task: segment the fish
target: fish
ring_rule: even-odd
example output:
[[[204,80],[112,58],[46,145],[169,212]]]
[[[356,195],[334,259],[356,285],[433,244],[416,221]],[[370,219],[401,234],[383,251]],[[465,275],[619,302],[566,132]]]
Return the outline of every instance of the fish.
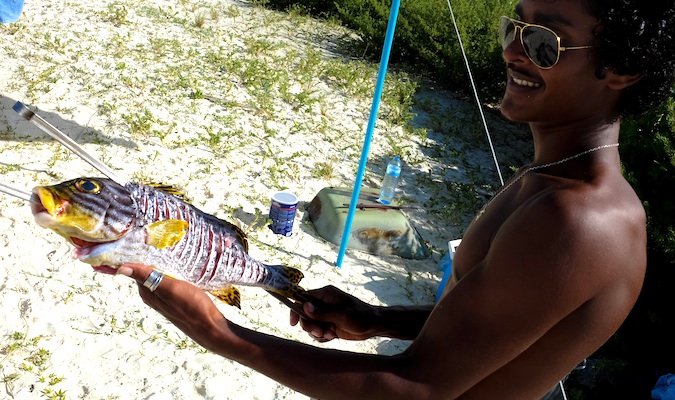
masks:
[[[299,284],[304,274],[297,268],[260,262],[248,254],[248,242],[245,232],[236,225],[202,211],[187,201],[182,192],[169,185],[129,182],[121,184],[111,179],[94,177],[81,177],[49,186],[35,186],[31,193],[31,211],[37,225],[56,232],[74,246],[73,255],[78,260],[91,265],[97,271],[111,273],[124,263],[140,263],[148,265],[170,277],[187,281],[206,291],[227,304],[241,308],[241,295],[235,285],[261,287],[280,300],[292,299],[300,304],[307,300],[306,292]]]

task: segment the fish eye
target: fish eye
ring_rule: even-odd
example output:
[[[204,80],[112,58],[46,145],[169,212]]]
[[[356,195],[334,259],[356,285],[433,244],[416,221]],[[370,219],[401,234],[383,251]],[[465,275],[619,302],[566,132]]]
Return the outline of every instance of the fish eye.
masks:
[[[101,190],[101,186],[97,181],[83,179],[76,182],[75,186],[79,191],[91,194],[98,194]]]

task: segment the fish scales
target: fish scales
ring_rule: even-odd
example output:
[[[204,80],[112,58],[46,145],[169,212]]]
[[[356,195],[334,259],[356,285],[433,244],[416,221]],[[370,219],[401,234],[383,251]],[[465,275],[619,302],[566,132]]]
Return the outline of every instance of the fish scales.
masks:
[[[239,294],[231,285],[256,286],[302,301],[305,291],[297,284],[302,278],[302,272],[286,266],[262,263],[249,256],[247,239],[240,229],[228,222],[201,211],[179,197],[173,187],[150,185],[130,182],[122,186],[106,178],[80,178],[50,186],[39,186],[33,189],[34,201],[31,207],[37,223],[44,227],[52,229],[69,240],[77,248],[73,251],[77,258],[98,268],[116,268],[125,263],[134,262],[148,264],[170,276],[188,281],[230,303],[238,306]]]
[[[240,242],[220,220],[198,210],[175,196],[145,185],[130,182],[126,186],[132,195],[132,199],[139,196],[137,216],[143,226],[162,220],[179,219],[190,223],[188,232],[175,248],[169,249],[178,271],[167,271],[167,273],[177,272],[203,289],[209,290],[220,288],[230,283],[269,285],[274,283],[275,277],[271,269],[250,257],[244,249],[244,244]],[[212,240],[203,240],[210,236]]]

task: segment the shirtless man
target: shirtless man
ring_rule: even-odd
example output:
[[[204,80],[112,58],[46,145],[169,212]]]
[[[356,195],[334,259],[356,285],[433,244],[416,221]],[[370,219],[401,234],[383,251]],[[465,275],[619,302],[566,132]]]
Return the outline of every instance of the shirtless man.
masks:
[[[453,276],[437,305],[377,307],[365,303],[331,286],[310,292],[318,301],[303,306],[310,319],[291,314],[291,324],[298,323],[319,342],[333,339],[360,340],[379,335],[414,340],[408,349],[395,357],[328,350],[251,331],[228,321],[204,292],[185,282],[164,278],[153,293],[141,285],[151,273],[151,267],[127,264],[117,272],[137,279],[143,299],[208,350],[248,366],[300,392],[320,399],[539,399],[576,366],[610,338],[626,318],[641,290],[646,264],[646,221],[641,202],[622,175],[618,146],[621,117],[634,115],[664,100],[673,83],[674,57],[670,40],[675,34],[675,6],[662,2],[587,0],[521,0],[516,9],[517,19],[501,18],[501,37],[507,69],[507,86],[500,110],[509,120],[529,122],[534,140],[534,157],[498,192],[468,228],[453,262]]]

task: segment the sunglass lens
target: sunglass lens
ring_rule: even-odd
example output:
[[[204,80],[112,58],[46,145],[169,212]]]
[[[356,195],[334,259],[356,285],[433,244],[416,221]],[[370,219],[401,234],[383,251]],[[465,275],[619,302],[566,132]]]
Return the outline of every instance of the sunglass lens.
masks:
[[[500,21],[500,41],[503,50],[514,40],[515,30],[515,26],[511,20],[503,16]]]
[[[557,61],[559,52],[557,36],[549,30],[534,26],[528,26],[523,28],[522,33],[522,40],[524,49],[527,53],[529,58],[537,65],[542,68],[548,68],[554,65]]]

